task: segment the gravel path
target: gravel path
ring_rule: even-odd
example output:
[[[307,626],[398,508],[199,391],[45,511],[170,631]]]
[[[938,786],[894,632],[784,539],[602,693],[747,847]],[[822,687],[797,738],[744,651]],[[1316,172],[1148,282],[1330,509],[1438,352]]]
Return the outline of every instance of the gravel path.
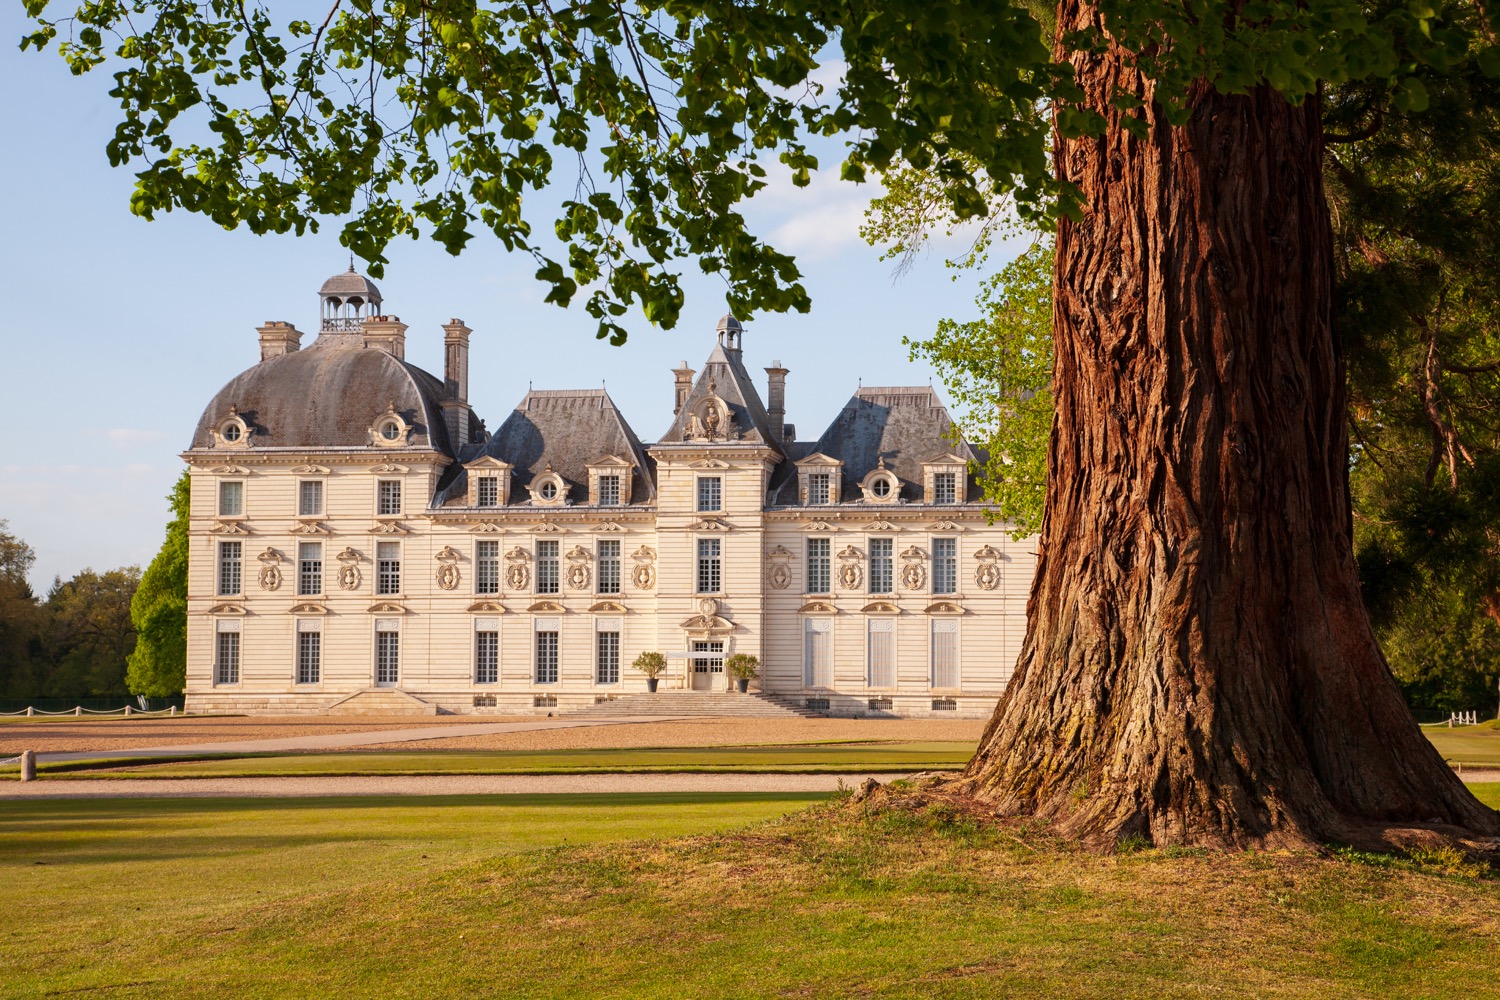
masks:
[[[832,792],[843,786],[856,786],[871,776],[884,782],[905,776],[898,773],[844,775],[812,774],[628,774],[579,775],[483,775],[205,778],[179,779],[98,779],[86,781],[44,780],[0,783],[0,801],[22,799],[170,798],[372,796],[445,796],[468,795],[711,792],[743,793]]]

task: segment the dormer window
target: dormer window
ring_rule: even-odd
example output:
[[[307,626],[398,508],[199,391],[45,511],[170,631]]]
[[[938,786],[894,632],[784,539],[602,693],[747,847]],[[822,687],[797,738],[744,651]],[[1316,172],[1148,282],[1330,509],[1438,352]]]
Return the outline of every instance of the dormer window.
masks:
[[[541,498],[546,501],[552,501],[556,499],[558,491],[556,483],[550,480],[542,482],[538,488],[538,493]]]
[[[380,426],[380,431],[381,437],[388,441],[394,441],[400,436],[401,430],[400,425],[393,421],[385,421]]]
[[[622,506],[631,502],[631,480],[634,466],[632,462],[618,455],[605,455],[588,464],[589,502],[599,506]]]
[[[620,475],[600,475],[598,482],[598,505],[603,506],[616,506],[621,504]]]
[[[376,419],[369,429],[371,443],[381,447],[393,448],[405,445],[410,431],[410,426],[395,409],[392,402],[385,412]]]
[[[843,473],[843,461],[821,453],[816,453],[798,461],[798,495],[803,505],[825,505],[841,503],[841,481]]]
[[[807,486],[807,504],[812,505],[825,505],[831,503],[831,475],[826,473],[816,473],[808,475]]]
[[[934,474],[932,503],[937,504],[957,504],[957,474],[953,472],[939,472]]]
[[[236,442],[242,437],[242,428],[236,423],[230,422],[225,424],[222,430],[223,437],[231,443]]]
[[[875,469],[870,472],[860,484],[865,502],[878,503],[894,503],[900,498],[900,482],[896,475],[885,467],[883,457]]]
[[[476,505],[483,508],[499,506],[499,476],[483,476],[478,478],[476,490]]]
[[[928,460],[923,463],[924,477],[924,501],[929,504],[940,505],[953,505],[967,503],[967,479],[968,459],[952,452]]]
[[[871,492],[876,498],[881,499],[888,497],[892,490],[892,485],[888,478],[880,478],[873,481],[871,485]]]
[[[549,468],[541,475],[536,477],[530,485],[531,502],[536,505],[563,505],[566,501],[568,488],[561,476],[554,472]]]
[[[250,428],[238,412],[236,407],[231,406],[227,417],[219,422],[214,430],[214,434],[220,447],[233,448],[245,448],[249,446]]]
[[[479,508],[497,508],[506,504],[509,495],[511,466],[488,455],[465,464],[468,480],[468,486],[466,502],[471,506]]]

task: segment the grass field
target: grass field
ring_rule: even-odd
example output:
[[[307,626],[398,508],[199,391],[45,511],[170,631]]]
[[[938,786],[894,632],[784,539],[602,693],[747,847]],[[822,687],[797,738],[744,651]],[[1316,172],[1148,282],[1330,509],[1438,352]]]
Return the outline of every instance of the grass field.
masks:
[[[1422,726],[1423,731],[1442,755],[1452,763],[1461,763],[1467,766],[1500,767],[1500,729],[1493,720],[1479,725],[1449,729],[1445,726]]]

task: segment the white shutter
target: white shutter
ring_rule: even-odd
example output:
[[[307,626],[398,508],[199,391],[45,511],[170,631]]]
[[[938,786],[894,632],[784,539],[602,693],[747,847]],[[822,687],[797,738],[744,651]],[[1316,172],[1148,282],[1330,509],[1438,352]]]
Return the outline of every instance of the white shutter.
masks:
[[[958,630],[958,622],[954,619],[937,619],[931,623],[931,686],[935,689],[950,689],[959,687]]]
[[[872,688],[889,688],[895,686],[895,620],[890,618],[873,618],[868,621],[867,685]]]
[[[805,624],[804,685],[810,687],[827,687],[832,685],[832,620],[825,618],[808,618]]]

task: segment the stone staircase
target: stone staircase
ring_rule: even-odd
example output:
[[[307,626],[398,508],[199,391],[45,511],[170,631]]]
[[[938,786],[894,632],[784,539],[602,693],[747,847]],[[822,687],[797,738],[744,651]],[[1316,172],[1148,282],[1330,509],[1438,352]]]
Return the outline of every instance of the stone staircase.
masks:
[[[391,688],[370,688],[350,695],[326,707],[322,713],[330,715],[378,716],[429,716],[439,714],[438,707],[408,693]]]
[[[822,718],[824,713],[806,708],[797,700],[756,692],[749,693],[672,690],[626,696],[593,704],[584,708],[565,713],[569,717],[625,717],[658,716],[799,718]]]

